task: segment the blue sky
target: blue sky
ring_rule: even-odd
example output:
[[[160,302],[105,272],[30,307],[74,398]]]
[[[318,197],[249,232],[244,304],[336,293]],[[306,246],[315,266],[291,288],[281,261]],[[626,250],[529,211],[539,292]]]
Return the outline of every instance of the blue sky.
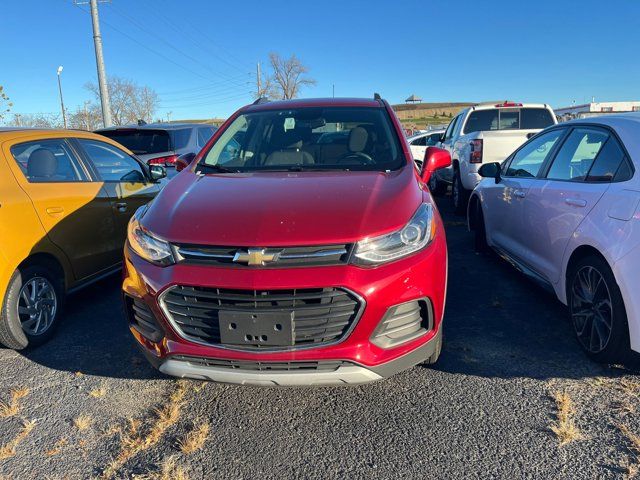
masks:
[[[591,100],[640,100],[640,64],[638,60],[640,1],[630,0],[590,1],[549,0],[531,2],[459,0],[387,1],[325,0],[321,1],[115,0],[100,4],[105,61],[108,74],[128,78],[158,91],[162,105],[157,116],[175,118],[204,118],[226,116],[251,99],[250,92],[254,89],[256,61],[267,65],[269,51],[298,55],[310,68],[317,85],[302,92],[305,97],[331,96],[334,83],[337,96],[370,96],[376,91],[395,104],[415,92],[426,101],[477,101],[502,99],[543,102],[559,107]],[[0,23],[0,82],[14,103],[14,113],[59,112],[56,72],[57,65],[64,65],[62,77],[66,105],[70,111],[92,97],[83,85],[97,78],[88,6],[75,6],[73,0],[4,1]]]

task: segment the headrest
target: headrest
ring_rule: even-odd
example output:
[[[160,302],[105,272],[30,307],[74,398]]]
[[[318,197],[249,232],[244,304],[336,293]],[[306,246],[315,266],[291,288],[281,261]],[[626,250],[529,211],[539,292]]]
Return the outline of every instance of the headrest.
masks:
[[[348,147],[351,152],[362,152],[366,145],[368,138],[368,132],[364,128],[360,127],[356,127],[350,130]]]
[[[27,175],[30,177],[50,177],[56,174],[58,165],[58,161],[55,155],[50,150],[43,148],[38,148],[31,153],[27,162]]]

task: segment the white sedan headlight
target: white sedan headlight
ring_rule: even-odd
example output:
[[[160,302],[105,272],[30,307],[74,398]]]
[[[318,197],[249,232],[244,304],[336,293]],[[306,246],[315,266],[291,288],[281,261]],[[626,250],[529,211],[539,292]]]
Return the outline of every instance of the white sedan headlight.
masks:
[[[370,265],[376,265],[393,261],[411,254],[424,248],[431,242],[435,235],[435,223],[433,207],[430,203],[423,203],[405,227],[395,232],[385,235],[360,241],[356,245],[352,261],[357,264]]]
[[[142,258],[152,263],[164,266],[174,263],[174,260],[171,247],[169,243],[156,237],[140,225],[138,211],[129,221],[127,238],[130,246],[133,251]]]

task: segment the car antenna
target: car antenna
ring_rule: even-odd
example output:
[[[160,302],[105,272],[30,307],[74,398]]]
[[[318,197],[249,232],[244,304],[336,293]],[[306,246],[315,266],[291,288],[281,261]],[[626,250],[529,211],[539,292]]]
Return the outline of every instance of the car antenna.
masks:
[[[142,126],[147,125],[147,122],[146,121],[142,119],[138,119],[137,124],[138,126]]]
[[[271,101],[267,98],[265,97],[261,97],[257,99],[253,102],[253,105],[257,105],[270,102]]]

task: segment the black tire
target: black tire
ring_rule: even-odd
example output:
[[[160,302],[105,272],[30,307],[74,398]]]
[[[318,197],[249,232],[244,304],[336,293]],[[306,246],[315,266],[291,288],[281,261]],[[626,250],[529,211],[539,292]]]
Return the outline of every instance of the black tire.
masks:
[[[0,343],[11,349],[19,350],[40,345],[49,340],[53,335],[58,325],[64,300],[63,280],[59,278],[48,268],[37,264],[16,270],[10,279],[0,311]],[[46,291],[36,306],[31,307],[35,318],[41,310],[46,310],[43,318],[47,318],[41,332],[37,332],[37,326],[33,334],[25,331],[18,308],[26,309],[22,305],[25,301],[20,292],[24,286],[29,286],[37,283],[42,291]],[[22,313],[22,319],[30,313]]]
[[[567,275],[567,301],[575,334],[579,344],[592,360],[602,363],[624,363],[631,358],[628,323],[623,298],[612,271],[606,261],[597,255],[590,255],[580,260],[572,266]]]
[[[451,196],[453,204],[455,214],[460,215],[466,215],[470,192],[464,188],[461,181],[459,168],[454,171],[452,190],[452,194]]]
[[[487,241],[485,223],[481,204],[478,199],[475,206],[476,210],[475,215],[474,242],[474,248],[477,253],[486,253],[489,249]]]
[[[434,353],[423,362],[422,361],[422,365],[427,366],[431,366],[436,364],[441,354],[442,349],[443,337],[442,333],[437,337]],[[441,327],[442,329],[442,324]]]
[[[429,189],[433,196],[441,196],[446,194],[447,188],[447,184],[437,179],[434,173],[429,181]]]

